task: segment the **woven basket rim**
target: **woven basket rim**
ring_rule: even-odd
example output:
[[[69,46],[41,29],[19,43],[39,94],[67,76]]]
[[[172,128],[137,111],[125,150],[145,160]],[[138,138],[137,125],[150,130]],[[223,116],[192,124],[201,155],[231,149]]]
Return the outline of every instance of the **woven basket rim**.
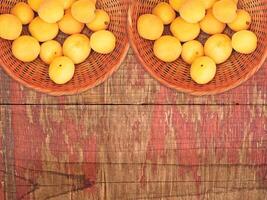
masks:
[[[0,64],[2,69],[14,80],[26,87],[42,93],[44,93],[53,96],[63,96],[79,94],[84,92],[101,84],[114,74],[119,68],[127,55],[130,45],[128,40],[123,50],[123,52],[120,57],[120,59],[118,59],[116,64],[112,67],[112,70],[108,71],[104,76],[93,84],[79,88],[80,89],[74,89],[66,91],[55,91],[43,88],[44,87],[34,86],[32,85],[23,80],[16,76],[14,74],[4,62],[0,58]]]
[[[216,89],[207,90],[199,91],[194,90],[183,87],[180,87],[174,84],[172,84],[159,77],[153,70],[151,70],[149,66],[148,66],[140,55],[138,51],[138,49],[134,41],[134,37],[132,23],[132,17],[133,9],[137,1],[133,1],[129,6],[128,10],[127,25],[127,29],[129,37],[130,45],[133,50],[136,57],[139,62],[152,77],[165,86],[172,89],[175,89],[176,91],[186,93],[195,96],[202,96],[220,94],[226,92],[239,86],[245,82],[253,76],[262,66],[266,59],[267,55],[267,47],[266,47],[263,55],[260,60],[259,64],[255,66],[252,70],[240,79],[237,81],[226,86],[217,87]]]
[[[125,33],[121,35],[118,33],[120,37],[120,42],[115,46],[119,45],[119,49],[114,49],[114,53],[106,54],[104,58],[110,58],[112,59],[114,54],[116,55],[116,59],[113,59],[111,63],[97,63],[97,65],[102,67],[106,64],[108,65],[108,68],[104,70],[101,67],[101,75],[96,78],[91,81],[81,84],[74,84],[74,86],[71,85],[64,90],[64,85],[60,87],[46,87],[41,84],[36,84],[22,77],[18,74],[12,70],[12,67],[10,67],[10,63],[5,62],[4,58],[0,58],[0,68],[2,68],[4,72],[14,80],[26,87],[34,90],[38,92],[44,93],[53,96],[62,96],[79,94],[97,86],[101,84],[113,75],[119,68],[121,66],[127,55],[130,47],[128,33],[122,32]],[[119,12],[123,14],[116,18],[117,21],[123,21],[123,24],[119,25],[119,29],[127,29],[127,13],[129,5],[129,0],[115,0],[115,2],[120,3]],[[84,61],[83,66],[89,66],[88,60],[89,62],[91,58],[90,56]],[[38,62],[33,65],[35,66],[42,65]],[[34,66],[30,63],[29,63],[30,67]],[[28,65],[28,62],[22,65]],[[113,6],[109,9],[113,10]],[[109,0],[105,1],[109,3]],[[18,0],[14,2],[19,2]]]

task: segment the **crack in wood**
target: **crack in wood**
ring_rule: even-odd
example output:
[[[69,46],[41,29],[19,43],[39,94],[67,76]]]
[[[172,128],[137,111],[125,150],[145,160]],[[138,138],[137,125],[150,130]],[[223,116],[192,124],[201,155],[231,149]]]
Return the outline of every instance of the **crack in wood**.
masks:
[[[64,176],[68,178],[66,179],[73,179],[77,180],[77,184],[79,183],[81,184],[78,184],[83,186],[78,186],[71,184],[68,185],[60,184],[56,186],[57,185],[46,185],[46,187],[50,187],[54,186],[60,188],[63,186],[69,186],[70,189],[64,192],[54,195],[52,195],[46,198],[48,199],[60,196],[68,193],[77,191],[93,187],[96,183],[93,181],[88,180],[90,179],[86,179],[84,175],[75,175],[62,173],[50,171],[42,171],[42,173],[44,173],[54,177],[54,178],[57,176]],[[19,185],[22,186],[28,186],[32,187],[32,189],[24,194],[20,194],[22,195],[17,199],[24,199],[24,198],[32,193],[37,192],[35,191],[45,186],[39,183],[36,183],[30,179],[28,179],[19,175],[2,170],[0,170],[0,171],[6,175],[11,175],[15,177],[16,178],[24,180],[25,182],[29,182],[31,184]],[[7,191],[7,193],[14,194],[16,194],[16,191]],[[13,183],[12,183],[7,186],[12,186],[14,185],[19,186]],[[10,200],[12,199],[7,199]]]
[[[16,198],[16,193],[11,193],[8,191],[16,191],[16,185],[14,172],[15,170],[15,160],[11,158],[14,158],[14,141],[11,123],[11,114],[6,109],[4,112],[4,118],[6,119],[6,123],[4,127],[3,128],[3,138],[2,142],[3,152],[3,163],[4,169],[9,173],[4,174],[4,186],[5,198],[8,200],[15,200]]]
[[[150,199],[154,199],[171,198],[177,198],[188,197],[186,198],[194,197],[198,197],[202,196],[204,199],[205,195],[215,194],[220,195],[218,194],[230,193],[244,191],[261,190],[266,191],[267,188],[263,187],[259,187],[257,188],[244,188],[232,189],[226,188],[226,190],[222,192],[220,192],[209,190],[205,192],[202,192],[193,194],[179,195],[178,194],[174,195],[167,195],[152,197],[142,197],[128,198],[128,200],[135,200]],[[267,196],[267,191],[266,193],[266,198]],[[124,198],[119,198],[122,199]]]

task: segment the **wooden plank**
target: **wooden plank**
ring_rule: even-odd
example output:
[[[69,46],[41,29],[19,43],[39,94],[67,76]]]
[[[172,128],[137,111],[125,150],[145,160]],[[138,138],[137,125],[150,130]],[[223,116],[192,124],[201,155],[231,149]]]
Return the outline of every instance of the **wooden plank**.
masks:
[[[1,177],[2,185],[1,190],[5,191],[9,191],[9,192],[2,195],[5,199],[15,199],[16,191],[16,186],[14,183],[15,179],[14,170],[15,170],[14,165],[14,138],[12,128],[10,121],[11,120],[6,120],[4,119],[9,119],[11,117],[11,113],[6,110],[4,111],[6,112],[1,113],[1,121],[2,131],[1,138],[1,152],[2,152],[0,160],[2,164],[0,168],[1,172],[5,172],[6,173],[1,173]]]
[[[4,133],[4,127],[6,127],[6,125],[4,125],[4,120],[1,120],[2,118],[6,119],[6,111],[8,110],[4,109],[6,110],[1,110],[0,126],[0,172],[1,170],[0,179],[0,199],[4,199],[5,197],[5,180],[4,182],[5,178],[3,171],[5,171],[4,158],[4,146],[3,142],[4,142],[3,138],[4,136],[3,131]]]
[[[5,191],[7,196],[14,191],[9,188],[16,188],[15,194],[17,199],[106,199],[177,199],[188,200],[199,199],[234,200],[238,199],[251,200],[262,200],[267,198],[267,106],[198,106],[152,105],[134,106],[98,105],[92,106],[34,105],[20,106],[0,106],[1,125],[0,130],[1,137],[12,128],[13,141],[7,140],[4,144],[10,146],[9,152],[3,152],[4,155],[12,153],[11,162],[6,163],[1,160],[1,176],[15,176],[14,183]],[[5,167],[10,167],[13,171],[7,171]]]
[[[250,80],[238,88],[217,96],[201,97],[194,97],[171,90],[166,88],[150,77],[144,70],[140,64],[138,64],[131,49],[126,59],[118,71],[107,81],[103,84],[82,94],[76,96],[56,98],[38,93],[26,88],[11,80],[4,72],[0,71],[0,104],[153,104],[157,103],[166,104],[263,104],[267,105],[267,84],[266,80],[267,74],[267,63],[265,63],[261,70]],[[158,100],[158,96],[165,97]],[[12,98],[8,97],[12,94]],[[19,98],[23,96],[23,99]]]

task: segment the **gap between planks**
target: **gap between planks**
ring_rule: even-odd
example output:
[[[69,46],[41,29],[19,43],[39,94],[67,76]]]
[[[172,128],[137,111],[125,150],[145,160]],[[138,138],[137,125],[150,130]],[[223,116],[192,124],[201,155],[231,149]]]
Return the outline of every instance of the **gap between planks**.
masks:
[[[160,104],[162,103],[149,104],[143,103],[145,104],[139,103],[141,104],[93,104],[87,103],[89,104],[73,103],[67,103],[49,104],[29,104],[25,103],[21,104],[13,104],[3,103],[5,104],[0,104],[0,106],[227,106],[265,106],[263,107],[267,106],[267,104],[255,104],[251,103],[247,104],[234,103],[224,104],[182,104],[184,103],[180,104],[178,103],[176,104]]]

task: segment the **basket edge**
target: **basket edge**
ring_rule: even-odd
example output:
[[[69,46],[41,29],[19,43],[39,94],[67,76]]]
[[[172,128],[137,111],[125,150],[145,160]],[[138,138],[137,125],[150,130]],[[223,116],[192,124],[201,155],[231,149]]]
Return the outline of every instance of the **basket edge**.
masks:
[[[122,54],[116,65],[103,77],[98,81],[91,85],[84,87],[81,88],[77,90],[70,90],[66,92],[60,92],[47,89],[44,89],[40,87],[36,87],[28,83],[14,75],[14,74],[10,69],[9,71],[9,67],[5,65],[3,61],[0,58],[0,66],[7,75],[8,75],[14,80],[20,84],[30,89],[34,90],[38,92],[52,96],[66,96],[79,94],[84,92],[95,87],[100,85],[101,84],[113,75],[119,68],[123,62],[126,57],[129,50],[130,45],[129,42],[129,38],[126,39],[128,40],[125,46]]]
[[[176,91],[192,95],[193,96],[202,96],[215,95],[223,93],[235,88],[239,86],[245,82],[253,76],[262,66],[266,59],[267,55],[267,48],[266,48],[262,57],[258,65],[251,70],[248,74],[238,81],[237,81],[233,84],[227,85],[229,86],[220,87],[215,90],[205,91],[198,91],[187,89],[173,85],[169,83],[155,75],[153,71],[148,67],[146,65],[144,61],[139,54],[138,50],[134,42],[133,37],[132,16],[133,8],[137,1],[134,1],[136,2],[130,4],[128,9],[127,26],[127,31],[128,31],[130,47],[132,48],[136,57],[139,62],[145,69],[150,75],[152,77],[166,87],[173,89],[177,90]]]

